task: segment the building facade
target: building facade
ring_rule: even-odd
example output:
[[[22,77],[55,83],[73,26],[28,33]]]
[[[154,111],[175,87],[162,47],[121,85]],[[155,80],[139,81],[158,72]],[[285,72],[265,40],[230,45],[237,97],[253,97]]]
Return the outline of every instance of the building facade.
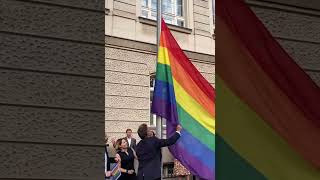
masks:
[[[138,139],[137,130],[138,126],[142,123],[146,123],[155,128],[155,116],[150,113],[150,108],[153,89],[153,82],[156,64],[156,12],[157,0],[106,0],[105,6],[106,10],[105,22],[106,44],[105,50],[106,62],[105,60],[106,68],[105,88],[106,95],[105,99],[106,107],[106,132],[107,136],[115,138],[124,137],[126,128],[131,128],[134,133],[134,137]],[[162,0],[162,11],[163,17],[180,46],[198,69],[209,82],[214,86],[214,54],[215,50],[214,41],[214,29],[213,4],[212,0]],[[172,162],[172,158],[168,152],[164,149],[164,163]],[[114,153],[113,148],[110,148],[110,154]],[[165,121],[163,125],[165,127]]]

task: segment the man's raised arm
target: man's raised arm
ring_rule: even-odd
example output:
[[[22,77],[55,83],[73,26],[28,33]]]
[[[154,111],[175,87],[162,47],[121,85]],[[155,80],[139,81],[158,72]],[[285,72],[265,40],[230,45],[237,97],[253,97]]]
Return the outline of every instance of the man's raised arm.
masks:
[[[181,134],[182,127],[179,124],[176,129],[177,130],[175,134],[169,138],[167,139],[159,139],[158,141],[158,145],[159,147],[163,147],[170,146],[176,143],[176,141],[180,138]]]

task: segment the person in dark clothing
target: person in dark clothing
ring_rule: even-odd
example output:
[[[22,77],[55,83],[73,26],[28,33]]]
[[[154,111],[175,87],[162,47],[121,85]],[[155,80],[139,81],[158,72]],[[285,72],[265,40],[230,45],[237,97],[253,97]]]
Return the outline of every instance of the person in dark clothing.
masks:
[[[128,147],[132,148],[134,151],[136,148],[136,139],[132,137],[132,131],[131,129],[127,129],[126,131],[126,135],[125,140],[127,141],[128,145]]]
[[[136,174],[134,168],[134,160],[136,157],[135,151],[131,148],[128,147],[128,144],[126,139],[122,138],[122,139],[117,140],[116,144],[118,152],[117,153],[120,157],[121,171],[121,175],[119,179],[120,180],[136,180]]]
[[[138,175],[138,180],[160,180],[161,178],[161,148],[175,144],[176,142],[180,137],[180,132],[182,128],[179,124],[177,127],[177,131],[173,136],[168,139],[160,139],[154,136],[148,137],[148,126],[145,124],[141,124],[143,125],[140,125],[138,130],[138,134],[141,139],[136,148],[137,156],[139,162]]]
[[[110,162],[108,153],[107,149],[108,145],[107,142],[108,144],[108,138],[109,137],[105,136],[105,179],[109,178],[111,176],[110,167]]]

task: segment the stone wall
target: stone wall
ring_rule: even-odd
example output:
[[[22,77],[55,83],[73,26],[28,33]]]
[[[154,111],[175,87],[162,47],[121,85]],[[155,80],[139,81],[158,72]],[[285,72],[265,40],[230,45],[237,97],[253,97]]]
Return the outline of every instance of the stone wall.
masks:
[[[60,0],[0,0],[0,7],[0,141],[0,179],[88,179],[103,179],[104,127],[104,2],[95,0],[70,0],[66,1]]]
[[[291,56],[310,76],[320,87],[320,11],[320,1],[316,0],[301,1],[297,0],[267,0],[263,1],[257,0],[246,0],[256,14],[282,46]]]
[[[214,27],[213,23],[212,10],[212,1],[214,0],[193,0],[193,13],[195,44],[195,51],[198,52],[203,52],[203,49],[209,48],[214,50],[215,46],[214,41],[209,41],[213,38],[212,36]],[[211,42],[213,43],[208,43]]]

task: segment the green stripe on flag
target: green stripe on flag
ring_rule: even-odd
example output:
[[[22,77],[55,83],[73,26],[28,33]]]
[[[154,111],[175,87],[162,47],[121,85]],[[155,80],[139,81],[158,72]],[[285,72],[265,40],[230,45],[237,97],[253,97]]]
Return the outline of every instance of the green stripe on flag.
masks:
[[[267,180],[267,178],[261,173],[251,165],[243,158],[228,145],[218,133],[216,136],[217,147],[216,152],[217,156],[216,157],[216,162],[218,162],[218,165],[216,167],[216,179],[219,180]]]
[[[211,133],[204,127],[199,123],[191,116],[178,104],[177,105],[177,111],[179,118],[179,122],[180,122],[182,127],[189,132],[192,136],[196,137],[196,138],[210,149],[210,150],[215,151],[215,135]]]
[[[156,79],[159,80],[160,80],[164,82],[168,82],[169,84],[173,85],[173,80],[172,75],[171,68],[170,66],[159,63],[157,64]]]

